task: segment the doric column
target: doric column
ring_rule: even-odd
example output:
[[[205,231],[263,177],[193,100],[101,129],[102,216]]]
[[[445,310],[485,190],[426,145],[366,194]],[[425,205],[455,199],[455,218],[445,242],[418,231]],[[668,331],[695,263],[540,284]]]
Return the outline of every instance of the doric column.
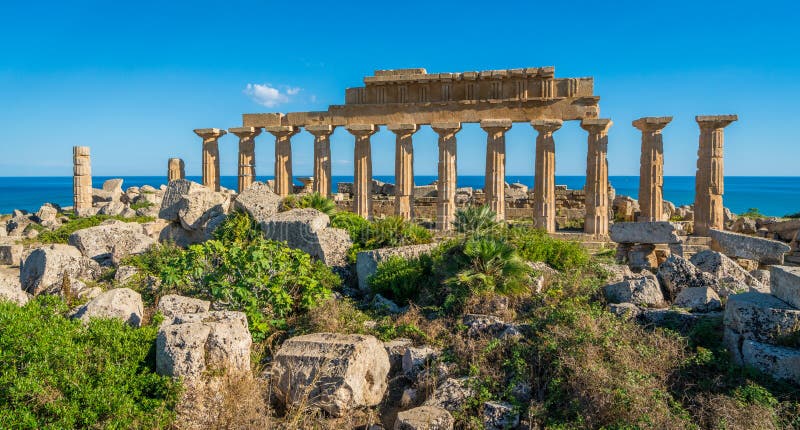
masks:
[[[234,134],[239,137],[239,141],[238,156],[239,160],[238,171],[238,192],[241,193],[249,188],[255,179],[256,175],[255,142],[255,137],[261,133],[261,128],[251,127],[240,127],[238,128],[230,128],[229,132]]]
[[[275,189],[275,193],[283,197],[287,196],[293,192],[293,181],[291,151],[291,137],[300,131],[297,127],[291,126],[269,126],[264,129],[275,136]]]
[[[583,119],[580,126],[589,133],[588,140],[587,169],[585,189],[586,199],[586,211],[584,232],[597,237],[604,237],[608,235],[609,227],[609,188],[607,154],[608,139],[607,134],[608,130],[613,123],[610,119]]]
[[[185,165],[183,160],[179,158],[170,158],[168,161],[168,182],[181,179],[185,179]]]
[[[431,127],[439,136],[438,142],[439,148],[437,199],[437,216],[436,225],[437,229],[444,231],[450,230],[455,216],[456,206],[455,199],[457,184],[457,161],[456,134],[461,128],[461,124],[457,122],[452,123],[432,123]]]
[[[345,127],[355,137],[354,164],[354,181],[353,212],[367,219],[371,219],[372,215],[372,195],[371,191],[372,183],[372,171],[371,148],[370,136],[377,132],[376,128],[372,125],[353,124]]]
[[[334,126],[328,125],[309,125],[304,128],[314,136],[314,149],[313,178],[312,191],[326,197],[331,197],[331,185],[332,181],[331,166],[331,158],[330,137],[334,130]]]
[[[195,129],[194,132],[203,139],[202,179],[203,185],[216,191],[220,191],[220,166],[218,142],[218,138],[226,134],[225,130],[214,128],[208,128],[204,129]]]
[[[724,128],[738,119],[737,115],[721,115],[717,116],[697,116],[696,120],[700,128],[700,133],[696,177],[696,186],[694,210],[694,235],[709,236],[709,229],[723,229],[724,221],[723,202],[722,198],[724,191],[723,147],[724,143]]]
[[[414,186],[413,163],[413,147],[412,136],[418,129],[417,124],[390,124],[387,128],[396,134],[395,177],[395,214],[407,220],[413,219],[413,196]]]
[[[550,233],[555,232],[556,228],[555,219],[556,214],[555,207],[555,147],[553,133],[562,127],[562,120],[533,120],[531,124],[538,133],[536,140],[535,155],[534,201],[534,224],[536,228],[540,228]]]
[[[89,215],[88,211],[92,209],[93,202],[92,181],[91,169],[90,148],[87,146],[73,146],[73,205],[76,216],[84,216]]]
[[[492,211],[497,214],[497,220],[503,221],[505,217],[505,134],[511,127],[512,123],[510,119],[481,120],[480,125],[487,133],[486,171],[484,192],[486,197],[486,202]]]
[[[647,222],[664,221],[663,198],[663,150],[662,129],[671,121],[673,117],[644,117],[632,122],[632,125],[642,132],[640,167],[639,202],[641,212],[638,221]]]

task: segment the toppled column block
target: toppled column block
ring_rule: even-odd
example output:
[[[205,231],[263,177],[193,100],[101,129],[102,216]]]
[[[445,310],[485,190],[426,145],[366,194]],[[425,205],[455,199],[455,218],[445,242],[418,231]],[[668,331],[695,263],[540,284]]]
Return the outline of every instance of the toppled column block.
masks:
[[[681,243],[682,241],[678,234],[678,229],[674,223],[663,221],[657,222],[624,222],[612,224],[610,231],[612,241],[619,243],[669,244],[677,243]]]
[[[800,308],[800,267],[780,266],[772,266],[770,269],[771,291],[773,295],[797,308]]]
[[[713,247],[718,248],[719,251],[730,257],[735,257],[759,261],[762,264],[783,264],[784,260],[784,254],[790,251],[790,247],[784,243],[777,241],[724,231],[715,229],[710,229],[710,236],[713,240]]]

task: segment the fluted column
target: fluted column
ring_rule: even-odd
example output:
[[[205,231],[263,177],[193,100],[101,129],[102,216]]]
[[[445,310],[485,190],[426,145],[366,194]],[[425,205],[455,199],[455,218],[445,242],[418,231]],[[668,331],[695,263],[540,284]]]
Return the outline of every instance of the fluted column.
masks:
[[[292,158],[291,155],[291,137],[299,132],[299,128],[292,126],[270,126],[264,128],[269,132],[275,136],[275,193],[283,197],[293,193]]]
[[[724,189],[724,165],[723,160],[724,128],[738,119],[737,115],[721,115],[717,116],[697,116],[696,120],[700,128],[700,133],[696,177],[696,186],[694,210],[694,235],[709,236],[709,229],[723,229],[724,225],[723,199]]]
[[[510,129],[512,124],[510,119],[494,119],[480,121],[480,127],[487,132],[487,142],[485,184],[484,190],[487,205],[497,214],[497,220],[505,220],[505,133]]]
[[[642,132],[640,167],[639,199],[640,211],[639,221],[647,222],[664,221],[663,198],[663,148],[662,129],[671,122],[672,117],[644,117],[632,122],[633,126]]]
[[[203,139],[202,179],[203,185],[216,191],[220,191],[220,166],[218,142],[218,138],[226,134],[225,130],[214,128],[208,128],[204,129],[195,129],[194,132]]]
[[[437,229],[444,231],[450,230],[455,216],[456,206],[455,199],[457,184],[457,160],[456,133],[461,130],[461,124],[457,122],[452,123],[435,123],[431,124],[432,129],[438,134],[439,155],[438,170],[437,203],[437,216],[436,225]]]
[[[589,133],[588,140],[587,169],[585,189],[586,199],[586,211],[584,232],[597,237],[604,237],[608,235],[609,227],[609,188],[607,154],[608,138],[608,130],[613,123],[610,119],[584,119],[580,126]]]
[[[417,124],[390,124],[387,128],[396,134],[395,177],[395,214],[407,220],[413,219],[413,197],[414,185],[413,162],[413,135],[418,129]]]
[[[93,205],[92,178],[91,168],[90,147],[86,146],[73,146],[73,205],[76,216],[84,216],[89,215]]]
[[[239,137],[238,157],[239,161],[238,170],[238,192],[240,193],[248,189],[255,179],[256,175],[255,142],[255,137],[261,133],[261,128],[251,127],[241,127],[237,128],[230,128],[229,132],[234,134]]]
[[[353,212],[367,219],[371,219],[372,215],[372,171],[371,148],[370,137],[377,131],[374,125],[367,125],[355,124],[346,126],[346,129],[355,136],[354,165],[354,181]]]
[[[181,179],[185,179],[185,165],[183,160],[179,158],[170,158],[168,161],[168,182]]]
[[[535,120],[530,123],[538,133],[536,140],[535,155],[534,202],[534,226],[550,233],[555,232],[556,228],[555,218],[556,214],[555,207],[555,147],[553,133],[562,127],[562,120],[547,120]]]
[[[332,181],[331,166],[331,158],[330,137],[334,130],[334,126],[328,125],[309,125],[304,128],[314,136],[314,149],[313,178],[312,191],[326,197],[331,197],[331,185]]]

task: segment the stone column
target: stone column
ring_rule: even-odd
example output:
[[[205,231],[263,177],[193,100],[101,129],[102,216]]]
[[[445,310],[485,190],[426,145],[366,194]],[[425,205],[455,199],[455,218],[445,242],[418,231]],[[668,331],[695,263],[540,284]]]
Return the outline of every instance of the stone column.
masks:
[[[183,160],[179,158],[170,158],[168,162],[168,182],[181,179],[185,179],[185,165]]]
[[[73,205],[76,216],[85,216],[90,215],[93,204],[92,179],[91,170],[90,148],[87,146],[73,146]]]
[[[377,131],[374,125],[353,124],[345,127],[355,137],[354,164],[354,183],[353,206],[353,212],[367,219],[371,219],[372,215],[372,171],[371,148],[370,137]]]
[[[585,189],[586,199],[586,211],[584,232],[599,238],[607,236],[609,231],[609,188],[607,154],[608,139],[607,134],[608,130],[613,123],[610,119],[583,119],[580,126],[589,133],[588,140],[587,169]]]
[[[314,153],[313,176],[312,191],[326,197],[331,197],[332,193],[331,186],[332,182],[330,137],[334,130],[334,126],[328,125],[309,125],[304,128],[314,136]]]
[[[206,129],[195,129],[194,132],[203,139],[203,144],[202,177],[203,185],[216,191],[220,191],[220,168],[218,138],[226,134],[225,130],[214,128],[208,128]]]
[[[439,146],[438,178],[437,193],[437,215],[436,226],[438,230],[446,231],[452,229],[452,223],[455,217],[456,205],[455,199],[457,184],[457,170],[456,133],[461,130],[461,124],[457,122],[452,123],[434,123],[430,125],[439,136],[438,142]]]
[[[562,127],[562,120],[535,120],[530,123],[538,133],[536,140],[535,155],[534,202],[534,226],[551,234],[556,231],[555,188],[555,148],[553,133]]]
[[[663,198],[663,150],[662,129],[671,121],[673,117],[644,117],[632,122],[632,125],[642,132],[640,167],[639,202],[641,210],[638,221],[645,222],[664,221]]]
[[[413,141],[412,136],[418,129],[417,124],[390,124],[387,128],[396,134],[395,178],[395,214],[407,220],[413,219],[413,198],[414,186],[413,163]]]
[[[511,127],[512,123],[510,119],[481,120],[480,125],[487,133],[486,171],[485,176],[485,184],[484,191],[487,205],[497,214],[497,220],[501,221],[505,219],[505,134]]]
[[[255,143],[255,137],[261,133],[261,128],[251,127],[241,127],[237,128],[230,128],[229,132],[236,135],[239,139],[238,157],[239,161],[238,170],[238,192],[241,193],[249,188],[255,180],[256,174]]]
[[[700,236],[708,236],[711,229],[723,229],[724,225],[723,199],[724,187],[723,150],[724,140],[724,128],[738,119],[737,115],[720,115],[718,116],[697,116],[696,120],[700,128],[700,133],[696,177],[696,186],[694,210],[694,234]]]
[[[293,181],[291,151],[291,137],[299,132],[299,128],[292,126],[269,126],[264,129],[275,136],[275,189],[275,193],[282,197],[287,196],[293,192]]]

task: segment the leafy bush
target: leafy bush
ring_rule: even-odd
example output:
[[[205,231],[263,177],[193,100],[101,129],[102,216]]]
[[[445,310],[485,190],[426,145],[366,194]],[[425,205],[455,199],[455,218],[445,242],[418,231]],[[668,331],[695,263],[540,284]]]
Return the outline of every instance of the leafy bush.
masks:
[[[372,291],[391,299],[403,305],[411,301],[416,301],[419,290],[425,288],[426,284],[430,282],[433,276],[433,258],[428,255],[422,255],[416,258],[406,259],[395,255],[379,265],[378,270],[369,278],[368,282]]]
[[[479,235],[490,233],[496,230],[501,225],[496,220],[496,213],[491,210],[487,205],[482,206],[472,206],[462,209],[456,211],[453,223],[455,232]]]
[[[345,229],[349,234],[353,244],[348,253],[349,260],[354,263],[357,253],[366,250],[390,247],[430,243],[432,239],[431,233],[423,227],[398,217],[389,217],[371,222],[351,212],[338,212],[331,220],[332,227]]]
[[[117,320],[93,320],[87,325],[63,316],[68,309],[62,300],[51,296],[37,298],[23,307],[0,301],[0,406],[0,427],[20,429],[53,428],[168,428],[174,418],[174,410],[181,387],[170,378],[155,374],[153,349],[158,327],[150,326],[134,329]]]
[[[750,208],[745,212],[740,214],[739,216],[747,218],[757,219],[761,218],[765,218],[767,216],[759,212],[761,211],[757,208]]]
[[[316,209],[330,216],[336,212],[336,203],[332,200],[318,193],[313,193],[309,194],[304,194],[300,196],[294,195],[290,195],[283,200],[281,210],[288,210],[298,208],[311,208]]]
[[[521,257],[528,261],[537,261],[544,262],[557,270],[575,269],[585,266],[590,260],[588,252],[577,242],[561,240],[551,237],[542,230],[525,227],[512,227],[507,230],[507,236]]]
[[[154,206],[154,203],[149,201],[143,200],[136,203],[130,204],[130,209],[135,210],[147,208]]]
[[[153,221],[153,217],[142,217],[126,218],[119,216],[95,215],[90,217],[78,218],[73,218],[56,229],[52,231],[44,231],[34,240],[43,243],[67,243],[69,236],[76,231],[100,225],[103,222],[111,219],[126,222],[135,222],[144,223]]]

